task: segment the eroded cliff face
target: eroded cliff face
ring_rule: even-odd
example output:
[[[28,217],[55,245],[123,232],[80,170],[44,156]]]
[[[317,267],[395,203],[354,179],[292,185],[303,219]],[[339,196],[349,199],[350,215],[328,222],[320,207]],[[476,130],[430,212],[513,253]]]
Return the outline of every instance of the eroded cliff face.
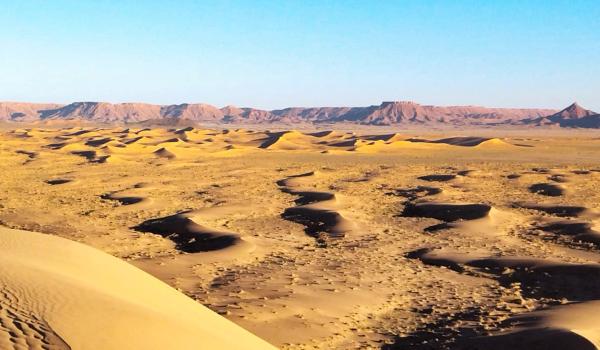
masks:
[[[232,105],[220,108],[207,104],[198,103],[194,104],[160,105],[137,103],[76,102],[66,105],[5,102],[0,102],[0,121],[26,121],[81,120],[104,123],[132,123],[148,121],[183,121],[225,123],[250,123],[254,124],[269,123],[334,123],[339,122],[372,125],[434,125],[439,127],[452,126],[466,127],[471,126],[546,126],[596,128],[600,127],[600,118],[597,113],[583,108],[575,103],[561,111],[549,109],[529,109],[491,108],[476,106],[439,106],[423,105],[408,101],[393,101],[365,107],[293,107],[271,111],[252,108],[240,108]]]

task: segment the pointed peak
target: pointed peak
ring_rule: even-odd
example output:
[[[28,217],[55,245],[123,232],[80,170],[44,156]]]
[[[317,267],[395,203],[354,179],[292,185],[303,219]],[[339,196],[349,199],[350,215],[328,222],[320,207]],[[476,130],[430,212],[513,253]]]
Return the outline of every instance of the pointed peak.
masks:
[[[577,102],[573,102],[573,103],[564,109],[554,115],[555,118],[568,119],[577,119],[595,114],[595,113],[580,106]]]
[[[577,102],[574,102],[566,108],[564,109],[567,110],[584,110],[584,108],[580,106]]]
[[[228,105],[221,108],[220,109],[220,110],[225,111],[242,111],[242,108],[240,108],[234,105]]]
[[[219,110],[227,116],[236,116],[241,114],[245,111],[244,110],[236,106],[232,105],[228,105],[219,109]]]

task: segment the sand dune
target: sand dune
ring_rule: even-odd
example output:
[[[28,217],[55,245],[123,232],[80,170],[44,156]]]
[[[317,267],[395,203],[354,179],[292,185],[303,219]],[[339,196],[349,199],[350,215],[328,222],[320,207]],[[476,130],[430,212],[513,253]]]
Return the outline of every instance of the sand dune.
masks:
[[[436,187],[422,186],[417,186],[417,187],[406,189],[395,189],[391,192],[389,194],[403,197],[409,200],[414,200],[418,198],[440,194],[442,191],[442,189]]]
[[[0,348],[59,349],[183,349],[200,348],[223,349],[272,349],[270,345],[217,315],[147,274],[115,258],[87,246],[56,237],[37,233],[0,228],[1,272],[3,290],[0,311]]]
[[[597,349],[600,343],[600,338],[597,332],[597,326],[598,318],[597,313],[600,303],[594,301],[579,304],[575,303],[558,307],[548,310],[533,312],[531,314],[519,316],[509,319],[507,323],[512,323],[517,326],[510,331],[483,338],[467,340],[456,349],[504,349],[508,348],[515,349],[553,350],[570,349],[593,350]]]
[[[492,208],[488,205],[482,204],[460,203],[448,203],[426,202],[420,202],[418,203],[408,203],[405,207],[402,215],[406,216],[427,217],[449,222],[460,220],[473,220],[482,218],[487,216]]]
[[[138,231],[155,233],[170,239],[177,244],[177,249],[185,252],[192,253],[224,249],[231,246],[242,243],[238,234],[219,231],[202,226],[198,224],[192,219],[197,213],[191,212],[185,212],[170,216],[146,221],[135,227]]]
[[[315,148],[317,145],[313,141],[314,136],[307,135],[297,131],[288,131],[284,132],[268,134],[263,143],[258,147],[273,150],[288,150],[311,149]]]
[[[490,257],[478,256],[472,253],[463,253],[436,251],[423,249],[409,253],[409,257],[419,259],[428,264],[444,266],[463,273],[465,266],[483,269],[497,275],[502,283],[520,283],[525,297],[529,294],[550,297],[566,298],[573,301],[583,301],[599,299],[600,295],[597,291],[599,280],[600,265],[594,264],[585,265],[558,263],[542,259],[538,260],[522,257]],[[511,347],[518,349],[557,349],[570,348],[595,349],[600,343],[600,330],[596,327],[598,302],[593,301],[588,305],[572,305],[559,307],[513,318],[507,321],[515,327],[512,331],[482,339],[468,339],[465,346],[458,344],[457,348],[484,348],[500,349]]]
[[[100,196],[103,199],[114,201],[118,202],[122,207],[126,207],[128,211],[129,210],[140,210],[149,208],[154,202],[152,199],[145,195],[143,195],[131,190],[125,189],[126,190],[114,191],[105,193]]]
[[[547,183],[537,183],[539,184],[534,184],[529,187],[529,190],[533,193],[549,196],[555,197],[563,195],[565,191],[563,187],[558,185]]]
[[[559,183],[564,183],[569,182],[568,178],[566,175],[562,174],[554,174],[550,176],[549,175],[548,180]]]
[[[51,185],[60,185],[68,183],[74,181],[71,179],[60,178],[57,178],[53,179],[45,180],[47,181],[45,182]]]
[[[214,207],[212,208],[206,208],[193,211],[186,211],[176,214],[160,218],[148,220],[134,227],[136,231],[147,232],[157,234],[169,239],[175,243],[177,249],[183,252],[190,253],[206,252],[218,250],[228,250],[234,248],[236,252],[243,250],[247,251],[253,249],[252,244],[242,239],[239,234],[205,226],[198,223],[204,218],[214,217],[216,215],[226,215],[235,209],[224,207]]]
[[[495,138],[467,137],[457,137],[434,140],[414,138],[400,134],[363,135],[352,132],[326,131],[322,132],[280,131],[252,131],[243,129],[229,130],[209,130],[188,127],[179,129],[130,129],[118,130],[95,128],[64,129],[56,134],[37,129],[31,129],[23,132],[30,137],[50,141],[44,146],[49,149],[88,154],[93,151],[102,153],[103,156],[115,154],[119,155],[136,153],[149,154],[162,158],[171,159],[178,157],[191,158],[197,156],[199,152],[206,154],[235,150],[241,155],[241,150],[250,150],[261,149],[271,151],[317,151],[325,153],[347,152],[370,153],[409,152],[413,150],[443,152],[449,147],[472,148],[484,147],[491,149],[513,146],[502,140]]]
[[[165,147],[162,147],[153,152],[156,156],[163,158],[169,159],[173,159],[177,157],[174,153]]]
[[[450,138],[446,138],[434,140],[429,140],[425,139],[415,138],[408,139],[408,141],[414,142],[418,142],[438,144],[446,144],[456,146],[470,147],[501,146],[512,146],[499,138],[468,137],[452,137]]]
[[[599,215],[592,210],[585,207],[579,206],[566,205],[546,203],[538,203],[522,202],[520,203],[515,203],[514,206],[522,208],[534,210],[543,212],[561,217],[596,217]]]
[[[452,174],[434,174],[430,175],[425,175],[418,177],[418,179],[431,182],[448,181],[452,180],[456,178],[456,175]]]
[[[328,240],[320,233],[326,233],[329,238],[341,238],[357,229],[357,225],[343,216],[339,211],[336,195],[334,193],[301,189],[302,185],[306,186],[306,180],[315,175],[315,171],[303,174],[295,175],[277,182],[283,192],[291,194],[300,197],[295,202],[297,206],[286,208],[282,215],[286,219],[300,223],[306,226],[306,233],[317,238],[324,243]]]
[[[552,233],[558,235],[567,236],[573,240],[592,243],[600,246],[600,232],[594,229],[594,225],[590,222],[575,220],[550,220],[537,226],[536,228],[545,232]]]

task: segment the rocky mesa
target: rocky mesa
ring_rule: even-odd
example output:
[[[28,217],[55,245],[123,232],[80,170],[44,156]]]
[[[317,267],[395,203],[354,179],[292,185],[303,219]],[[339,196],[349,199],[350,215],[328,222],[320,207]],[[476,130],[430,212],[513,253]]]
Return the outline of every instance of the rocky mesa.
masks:
[[[561,111],[549,109],[497,108],[474,106],[441,106],[423,105],[408,101],[393,101],[365,107],[293,107],[275,110],[266,110],[228,106],[221,108],[202,103],[163,105],[139,103],[76,102],[66,105],[5,102],[0,102],[0,121],[34,122],[75,120],[102,123],[118,123],[127,124],[145,122],[174,123],[185,121],[196,123],[229,123],[252,124],[278,123],[295,124],[302,123],[319,124],[346,123],[368,125],[403,125],[407,126],[430,125],[441,127],[492,127],[496,126],[549,127],[600,128],[600,116],[596,113],[586,109],[575,103]]]

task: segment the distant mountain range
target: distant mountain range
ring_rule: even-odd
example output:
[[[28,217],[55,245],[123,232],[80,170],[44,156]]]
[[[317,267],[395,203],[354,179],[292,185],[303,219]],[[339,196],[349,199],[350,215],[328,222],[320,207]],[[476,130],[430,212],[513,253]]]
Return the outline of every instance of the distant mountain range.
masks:
[[[368,125],[436,126],[475,127],[502,126],[546,126],[588,128],[600,128],[600,115],[581,107],[575,103],[561,111],[545,109],[491,108],[475,106],[438,106],[422,105],[413,102],[399,101],[364,107],[313,107],[305,108],[295,107],[276,110],[266,110],[228,106],[221,108],[206,104],[157,105],[141,103],[76,102],[67,105],[6,102],[0,102],[0,121],[30,122],[59,121],[86,121],[100,123],[141,123],[176,124],[180,122],[222,124],[232,123],[244,124],[283,123],[287,124],[306,123],[318,124],[349,123]]]

